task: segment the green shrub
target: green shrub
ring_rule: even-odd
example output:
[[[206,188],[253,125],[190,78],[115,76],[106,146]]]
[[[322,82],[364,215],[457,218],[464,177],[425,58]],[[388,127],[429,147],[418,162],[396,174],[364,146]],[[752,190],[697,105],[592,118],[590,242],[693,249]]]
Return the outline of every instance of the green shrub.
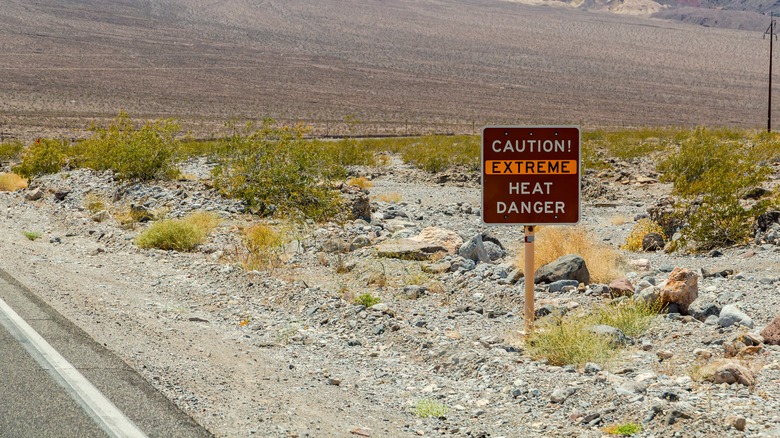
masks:
[[[441,403],[428,399],[420,399],[416,404],[414,410],[415,415],[421,418],[436,418],[445,416],[449,410],[447,406]]]
[[[14,160],[20,157],[24,149],[24,145],[21,141],[15,140],[4,142],[0,143],[0,162],[5,161],[9,161]]]
[[[629,436],[633,435],[642,431],[642,427],[641,424],[631,423],[627,423],[625,424],[620,424],[604,427],[606,428],[601,429],[606,433],[613,435]]]
[[[372,306],[381,302],[381,298],[372,296],[370,293],[365,293],[360,295],[355,299],[355,303],[365,306],[367,308]]]
[[[28,240],[33,241],[34,241],[41,237],[41,233],[39,232],[23,231],[22,233]]]
[[[172,219],[159,221],[154,223],[136,238],[136,244],[141,248],[156,248],[164,250],[186,251],[190,251],[203,242],[205,238],[213,229],[219,220],[211,214],[197,213],[181,219]]]
[[[179,174],[174,162],[174,155],[177,150],[177,145],[174,135],[180,129],[172,120],[166,120],[147,123],[139,128],[135,127],[127,113],[121,111],[114,122],[107,127],[98,127],[93,125],[90,129],[94,135],[75,146],[77,165],[100,171],[105,170],[112,170],[120,179],[139,180],[143,181],[161,178],[173,178]]]
[[[597,323],[611,326],[619,329],[626,335],[630,337],[635,337],[644,333],[649,327],[652,321],[658,314],[661,309],[660,302],[652,303],[647,303],[643,301],[628,300],[624,300],[616,304],[603,306],[597,309],[595,318]]]
[[[689,202],[678,205],[677,214],[688,219],[688,225],[681,230],[685,242],[692,242],[700,249],[708,249],[719,246],[747,242],[751,235],[751,221],[769,207],[769,202],[760,202],[748,209],[739,202],[747,191],[763,184],[772,170],[770,166],[762,164],[768,155],[773,155],[770,147],[752,148],[751,138],[744,133],[742,139],[733,131],[711,131],[701,128],[694,131],[680,143],[679,150],[659,163],[658,170],[662,172],[662,181],[673,183],[673,192]]]
[[[26,178],[31,178],[47,174],[57,173],[68,163],[68,159],[71,147],[69,143],[62,139],[38,139],[21,153],[21,163],[13,168],[14,172]]]
[[[616,347],[609,337],[596,334],[591,329],[596,323],[593,315],[565,315],[555,314],[546,317],[537,323],[535,331],[526,339],[526,349],[531,356],[539,359],[544,358],[552,365],[563,365],[570,364],[581,366],[588,362],[605,363],[611,361],[616,353]]]
[[[249,205],[251,210],[261,215],[269,215],[277,211],[293,216],[301,216],[318,220],[330,219],[341,210],[340,196],[333,188],[334,180],[345,175],[345,170],[320,150],[313,148],[302,137],[304,130],[300,127],[275,127],[272,120],[266,120],[260,129],[254,132],[238,132],[224,140],[228,143],[229,153],[221,156],[220,163],[213,172],[215,186],[225,195],[243,200]]]

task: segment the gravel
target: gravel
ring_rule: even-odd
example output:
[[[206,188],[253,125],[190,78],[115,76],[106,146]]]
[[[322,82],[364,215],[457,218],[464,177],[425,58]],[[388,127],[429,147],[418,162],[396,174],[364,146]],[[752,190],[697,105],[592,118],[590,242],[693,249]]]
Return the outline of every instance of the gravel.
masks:
[[[644,426],[638,436],[780,436],[780,347],[763,345],[757,353],[741,358],[755,374],[755,386],[716,384],[698,378],[703,365],[725,357],[724,343],[745,328],[721,323],[710,306],[694,306],[702,319],[716,318],[714,325],[676,313],[658,315],[641,339],[632,339],[616,364],[589,363],[583,368],[553,366],[523,353],[523,284],[513,269],[522,236],[522,227],[486,227],[480,221],[480,189],[476,178],[425,174],[395,161],[382,171],[356,168],[352,173],[372,178],[372,220],[305,225],[285,252],[283,263],[263,271],[246,271],[234,257],[239,240],[237,229],[254,221],[240,203],[219,197],[207,184],[209,163],[192,159],[183,166],[193,180],[130,185],[115,181],[111,174],[79,170],[38,178],[28,190],[0,195],[0,266],[117,354],[190,415],[218,436],[568,436],[599,437],[606,426],[635,422]],[[624,275],[634,284],[659,285],[676,265],[696,271],[729,268],[734,274],[699,277],[699,295],[718,308],[736,308],[752,321],[755,334],[780,312],[779,251],[776,245],[763,243],[720,249],[722,256],[622,252],[627,260],[647,259],[630,265]],[[586,174],[582,223],[600,241],[616,248],[624,241],[634,223],[630,218],[640,217],[671,189],[667,184],[638,182],[643,163],[618,163],[620,176]],[[137,249],[132,239],[149,224],[123,229],[111,214],[97,222],[83,204],[87,194],[103,196],[115,206],[139,206],[177,218],[197,210],[213,211],[224,220],[207,243],[190,253]],[[449,253],[422,275],[419,261],[378,258],[375,249],[379,243],[419,234],[427,226],[456,231],[466,242],[487,231],[504,246],[497,260],[479,262]],[[579,290],[575,283],[536,287],[536,308],[561,309],[583,308],[603,301],[604,284]],[[420,418],[413,409],[424,398],[448,407],[443,417]],[[354,303],[354,297],[365,293],[381,298],[381,303],[368,308]],[[399,203],[379,202],[378,196],[400,193]],[[29,241],[22,231],[41,232],[41,239]],[[41,190],[40,200],[25,200],[25,194]]]

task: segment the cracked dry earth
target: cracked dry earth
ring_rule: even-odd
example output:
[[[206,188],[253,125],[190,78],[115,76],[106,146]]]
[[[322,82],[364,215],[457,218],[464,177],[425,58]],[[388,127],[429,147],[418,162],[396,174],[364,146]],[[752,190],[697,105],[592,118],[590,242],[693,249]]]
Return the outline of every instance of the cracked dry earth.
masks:
[[[582,369],[552,366],[526,355],[521,339],[523,299],[522,280],[515,283],[514,263],[522,233],[519,227],[485,227],[479,218],[479,185],[477,175],[429,175],[395,161],[389,168],[353,170],[371,179],[372,220],[308,225],[297,230],[280,266],[248,273],[233,259],[240,228],[257,220],[243,213],[240,204],[220,198],[200,179],[208,176],[209,163],[192,159],[182,169],[196,179],[140,185],[119,184],[108,174],[77,170],[39,178],[27,190],[0,193],[0,266],[128,363],[192,417],[219,437],[457,436],[478,437],[568,436],[599,437],[607,425],[642,423],[641,436],[780,436],[780,349],[764,345],[746,362],[755,372],[755,385],[718,384],[696,379],[693,370],[708,353],[711,361],[724,356],[724,344],[743,328],[724,327],[675,314],[657,315],[648,331],[614,363]],[[700,293],[720,306],[733,303],[753,319],[756,334],[780,312],[780,253],[774,244],[758,244],[722,249],[723,257],[623,252],[626,260],[647,259],[648,270],[625,270],[631,282],[661,282],[675,265],[699,271],[725,266],[735,273],[698,279]],[[635,221],[671,189],[657,182],[645,163],[618,163],[620,171],[585,175],[582,223],[598,240],[616,248],[623,243]],[[111,216],[97,223],[84,207],[86,194],[113,199],[113,205],[134,204],[167,209],[173,218],[197,210],[215,211],[224,220],[207,242],[191,254],[137,249],[132,240],[147,224],[125,230]],[[456,231],[465,241],[488,229],[505,248],[492,263],[470,263],[454,254],[444,257],[450,268],[438,273],[421,273],[421,261],[378,258],[376,245],[396,238],[414,236],[427,226]],[[537,303],[575,308],[604,301],[593,289],[551,292],[546,286],[537,286]],[[445,405],[449,410],[438,419],[415,416],[415,404],[424,398]],[[369,309],[354,303],[354,297],[367,292],[383,300]],[[28,241],[24,231],[40,231],[41,239]],[[41,199],[25,199],[38,188]]]

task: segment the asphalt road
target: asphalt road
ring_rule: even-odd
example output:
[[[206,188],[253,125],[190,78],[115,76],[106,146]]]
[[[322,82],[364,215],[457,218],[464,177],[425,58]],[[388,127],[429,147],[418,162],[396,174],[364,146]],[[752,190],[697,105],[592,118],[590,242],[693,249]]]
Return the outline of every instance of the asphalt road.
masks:
[[[89,336],[20,284],[4,271],[0,270],[0,298],[72,366],[39,364],[41,357],[50,355],[35,353],[34,342],[25,340],[19,343],[20,331],[14,328],[13,318],[0,311],[0,438],[51,437],[63,438],[76,437],[139,436],[118,434],[100,422],[99,416],[83,407],[89,404],[76,388],[67,384],[68,369],[76,368],[108,401],[102,408],[112,403],[133,426],[149,437],[208,437],[213,436],[184,413],[110,351],[93,340]]]

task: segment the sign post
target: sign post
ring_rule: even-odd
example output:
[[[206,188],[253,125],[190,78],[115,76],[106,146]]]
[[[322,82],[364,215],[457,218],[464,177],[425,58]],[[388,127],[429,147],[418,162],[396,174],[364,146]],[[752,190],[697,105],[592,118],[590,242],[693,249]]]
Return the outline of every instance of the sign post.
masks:
[[[579,222],[581,213],[580,192],[581,168],[580,128],[571,126],[487,126],[482,131],[482,219],[485,224],[524,225],[524,256],[525,302],[524,312],[526,332],[533,331],[534,307],[534,234],[536,225],[571,225]]]

